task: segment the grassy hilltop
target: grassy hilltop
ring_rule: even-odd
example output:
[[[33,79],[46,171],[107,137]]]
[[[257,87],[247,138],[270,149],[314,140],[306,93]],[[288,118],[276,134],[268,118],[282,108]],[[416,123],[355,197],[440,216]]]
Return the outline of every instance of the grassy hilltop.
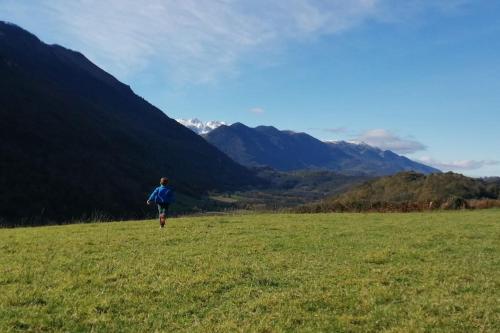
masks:
[[[355,332],[500,332],[500,209],[482,211],[393,214],[246,215],[172,219],[162,233],[154,221],[76,225],[0,230],[0,331],[127,331],[132,332],[175,331],[198,332],[254,331],[259,332],[302,331]]]

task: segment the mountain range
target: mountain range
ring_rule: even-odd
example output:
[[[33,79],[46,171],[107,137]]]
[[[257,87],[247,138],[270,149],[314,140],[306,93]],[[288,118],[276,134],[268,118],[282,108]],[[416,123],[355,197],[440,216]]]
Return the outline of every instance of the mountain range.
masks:
[[[356,144],[343,141],[337,142],[323,142],[305,133],[299,133],[291,131],[283,131],[271,126],[260,126],[252,128],[240,123],[236,123],[229,126],[222,125],[202,136],[209,142],[239,163],[246,166],[269,166],[278,170],[285,171],[308,169],[324,169],[347,174],[389,175],[403,171],[414,171],[426,174],[440,172],[439,170],[411,160],[388,150],[383,150],[364,144]]]
[[[47,45],[32,34],[13,24],[0,21],[0,224],[46,223],[42,221],[67,221],[96,215],[112,219],[141,217],[154,213],[144,205],[147,195],[163,176],[171,177],[172,185],[178,190],[180,206],[184,197],[197,197],[209,190],[225,190],[239,188],[261,182],[252,172],[232,160],[198,135],[189,130],[137,95],[129,87],[98,67],[81,54],[58,45]]]

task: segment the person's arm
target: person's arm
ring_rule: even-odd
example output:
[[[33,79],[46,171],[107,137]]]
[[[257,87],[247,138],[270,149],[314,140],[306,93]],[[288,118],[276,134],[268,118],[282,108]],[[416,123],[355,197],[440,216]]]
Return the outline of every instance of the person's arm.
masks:
[[[153,201],[157,201],[155,200],[158,193],[158,188],[156,188],[151,194],[147,201],[148,206]]]

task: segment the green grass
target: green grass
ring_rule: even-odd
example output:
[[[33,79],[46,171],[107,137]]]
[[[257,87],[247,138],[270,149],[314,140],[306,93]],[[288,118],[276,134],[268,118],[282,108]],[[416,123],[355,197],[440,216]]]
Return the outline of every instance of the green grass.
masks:
[[[168,331],[203,332],[276,332],[285,331],[318,332],[500,332],[500,209],[483,211],[394,214],[243,215],[171,219],[166,230],[160,231],[155,221],[92,224],[0,230],[0,332],[21,331],[118,331],[141,332]]]

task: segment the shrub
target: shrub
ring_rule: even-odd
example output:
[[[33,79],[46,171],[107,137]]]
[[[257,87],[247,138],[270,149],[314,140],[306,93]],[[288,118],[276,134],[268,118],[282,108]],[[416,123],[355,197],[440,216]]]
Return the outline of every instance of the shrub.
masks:
[[[442,209],[451,210],[465,209],[469,208],[467,201],[461,197],[453,196],[452,195],[441,207]]]
[[[469,200],[468,203],[469,207],[473,209],[483,209],[496,208],[500,208],[500,200],[486,199],[482,200]]]

